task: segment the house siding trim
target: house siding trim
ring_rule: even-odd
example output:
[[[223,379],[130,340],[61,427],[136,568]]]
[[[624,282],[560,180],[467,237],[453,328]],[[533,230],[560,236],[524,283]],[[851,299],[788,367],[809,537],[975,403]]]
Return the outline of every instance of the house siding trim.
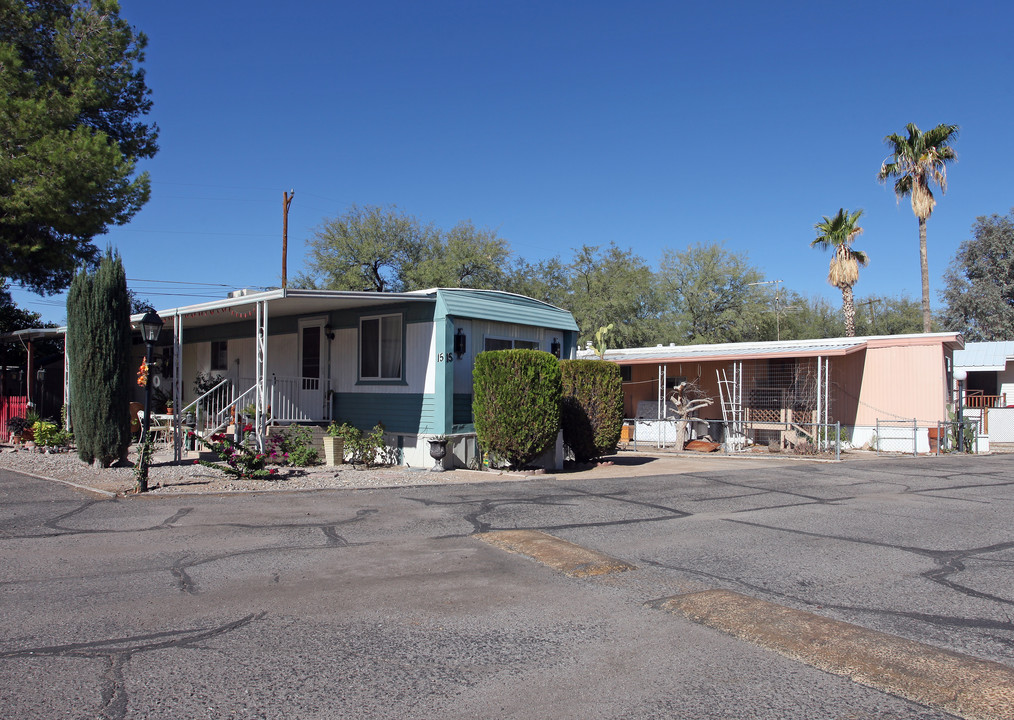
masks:
[[[369,430],[379,422],[383,424],[388,434],[441,434],[436,428],[435,413],[437,399],[434,394],[424,393],[402,394],[355,392],[357,393],[335,393],[332,399],[332,416],[338,423],[347,422],[363,430]]]

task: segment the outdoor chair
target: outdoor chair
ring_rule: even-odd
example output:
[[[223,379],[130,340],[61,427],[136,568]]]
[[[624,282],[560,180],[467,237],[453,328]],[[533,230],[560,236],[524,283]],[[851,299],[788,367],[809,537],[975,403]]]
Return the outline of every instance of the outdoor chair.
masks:
[[[143,403],[137,402],[130,402],[129,408],[131,431],[133,437],[139,439],[143,425]]]

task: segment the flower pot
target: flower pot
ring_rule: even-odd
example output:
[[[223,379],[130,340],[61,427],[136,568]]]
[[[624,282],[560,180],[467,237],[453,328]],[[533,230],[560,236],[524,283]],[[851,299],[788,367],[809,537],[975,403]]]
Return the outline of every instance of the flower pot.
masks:
[[[434,466],[429,470],[432,472],[442,472],[446,469],[443,466],[442,461],[446,455],[447,447],[447,440],[429,440],[429,454],[435,461]]]
[[[336,466],[344,463],[344,450],[343,439],[339,437],[329,436],[324,436],[323,441],[325,460],[326,466]]]

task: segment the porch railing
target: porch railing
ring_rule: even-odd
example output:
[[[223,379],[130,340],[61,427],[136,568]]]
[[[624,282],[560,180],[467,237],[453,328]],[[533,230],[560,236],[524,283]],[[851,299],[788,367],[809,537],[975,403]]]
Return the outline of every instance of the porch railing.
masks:
[[[965,407],[976,409],[981,408],[999,408],[1007,406],[1006,393],[998,395],[987,395],[976,392],[966,392],[964,400]]]
[[[328,404],[327,379],[280,376],[273,374],[268,383],[267,405],[265,409],[269,423],[316,421],[325,420],[329,417]],[[219,432],[227,426],[241,409],[253,403],[256,391],[254,378],[239,377],[235,379],[225,378],[213,388],[183,408],[183,413],[194,413],[198,430],[205,434]]]
[[[235,387],[231,379],[224,378],[220,382],[183,408],[183,414],[194,413],[197,431],[206,434],[217,432],[228,424],[228,409],[235,406],[236,396]]]
[[[314,421],[329,419],[327,380],[318,378],[291,377],[272,375],[269,390],[269,399],[272,420],[287,422]]]
[[[0,397],[0,431],[6,435],[7,422],[13,417],[24,417],[27,411],[27,406],[28,400],[27,396],[12,396],[10,397]]]

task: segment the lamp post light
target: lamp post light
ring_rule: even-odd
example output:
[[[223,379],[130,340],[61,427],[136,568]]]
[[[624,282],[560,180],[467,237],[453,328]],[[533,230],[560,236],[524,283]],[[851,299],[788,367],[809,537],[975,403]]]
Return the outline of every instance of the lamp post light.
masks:
[[[953,374],[958,384],[957,407],[958,435],[958,446],[957,450],[964,453],[964,423],[963,418],[965,382],[967,378],[967,372],[963,369],[956,369]]]
[[[151,385],[150,369],[145,383],[144,418],[141,439],[141,448],[138,461],[145,464],[139,476],[138,492],[147,492],[147,463],[149,459],[146,455],[145,449],[149,435],[150,427]],[[157,340],[163,324],[162,318],[153,310],[149,310],[140,321],[142,337],[146,345],[145,365],[150,368],[153,345]]]

